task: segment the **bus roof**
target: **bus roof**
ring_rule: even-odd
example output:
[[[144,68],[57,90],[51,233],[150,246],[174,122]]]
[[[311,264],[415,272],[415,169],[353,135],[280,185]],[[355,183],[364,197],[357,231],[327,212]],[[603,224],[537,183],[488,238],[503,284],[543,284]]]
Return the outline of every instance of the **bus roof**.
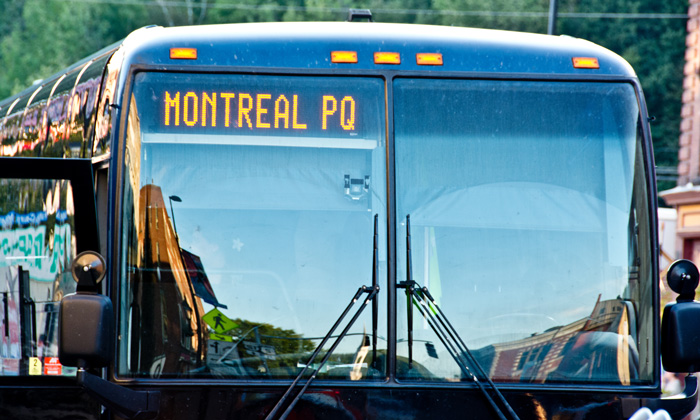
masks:
[[[150,26],[135,31],[122,41],[115,43],[8,98],[0,100],[0,116],[4,116],[15,99],[29,96],[41,86],[53,84],[65,73],[97,58],[121,49],[125,57],[124,65],[153,66],[160,69],[172,66],[187,68],[217,67],[217,71],[246,68],[259,70],[302,71],[384,71],[391,70],[403,72],[415,71],[485,76],[498,74],[527,77],[613,77],[636,78],[633,68],[620,56],[592,42],[567,36],[558,36],[497,30],[441,26],[363,22],[269,22],[179,27]],[[416,53],[442,53],[442,66],[417,65]],[[198,56],[196,60],[170,59],[170,48],[196,48]],[[374,64],[374,52],[392,52],[400,54],[401,64]],[[331,51],[353,51],[357,53],[357,63],[331,63]],[[574,57],[589,57],[598,59],[599,69],[575,68],[572,63]]]
[[[329,70],[378,70],[461,72],[480,73],[590,75],[635,77],[634,71],[628,63],[616,54],[591,42],[566,36],[553,36],[505,31],[455,27],[365,22],[287,22],[283,23],[252,23],[168,28],[152,27],[134,32],[124,42],[126,56],[132,64],[195,66],[207,65],[236,67]],[[441,66],[416,65],[416,53],[441,53],[444,60]],[[177,47],[197,48],[196,60],[170,59],[169,50]],[[374,64],[374,52],[393,52],[401,54],[401,64]],[[357,51],[357,63],[331,63],[331,51]],[[573,57],[592,57],[598,59],[599,69],[573,68]]]

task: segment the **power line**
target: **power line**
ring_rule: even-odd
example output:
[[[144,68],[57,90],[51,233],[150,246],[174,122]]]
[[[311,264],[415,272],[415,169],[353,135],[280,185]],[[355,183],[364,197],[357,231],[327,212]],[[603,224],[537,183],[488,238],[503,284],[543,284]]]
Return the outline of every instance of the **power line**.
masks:
[[[416,9],[391,9],[373,8],[374,14],[430,15],[480,17],[548,18],[548,12],[534,12],[480,11],[442,10]],[[252,10],[315,12],[347,13],[347,8],[333,7],[298,6],[285,6],[273,3],[252,5],[248,4],[216,4],[205,4],[208,9]],[[687,14],[660,13],[583,13],[561,12],[556,15],[560,18],[585,19],[688,19]],[[179,7],[200,8],[191,2],[169,0],[171,1],[146,2],[135,0],[57,0],[65,2],[89,4],[101,4],[135,6],[160,7],[164,6],[173,7]]]
[[[685,14],[655,13],[559,13],[558,17],[579,18],[610,19],[687,19],[689,15]]]

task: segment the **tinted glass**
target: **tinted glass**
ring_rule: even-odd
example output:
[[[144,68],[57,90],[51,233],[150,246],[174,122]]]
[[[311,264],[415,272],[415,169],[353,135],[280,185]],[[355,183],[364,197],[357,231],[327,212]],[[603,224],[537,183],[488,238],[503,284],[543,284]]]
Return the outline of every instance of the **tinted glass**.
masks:
[[[398,279],[405,280],[406,215],[411,214],[413,278],[430,289],[446,314],[486,370],[495,380],[549,383],[586,382],[633,384],[653,381],[651,257],[648,207],[641,149],[638,137],[639,111],[633,87],[626,84],[499,81],[401,80],[394,83],[397,199]],[[462,381],[466,379],[426,322],[420,318],[414,319],[413,369],[401,362],[408,357],[406,299],[399,299],[399,376],[405,379]]]
[[[129,113],[122,235],[122,263],[121,334],[119,374],[133,376],[209,376],[239,378],[283,378],[296,375],[360,286],[372,284],[373,217],[379,214],[380,243],[386,243],[386,197],[384,121],[384,82],[375,79],[349,78],[168,74],[138,74]],[[350,331],[319,376],[352,380],[384,377],[385,315],[380,314],[377,348],[372,347],[372,313],[368,309]],[[385,250],[380,249],[381,273],[385,279]]]

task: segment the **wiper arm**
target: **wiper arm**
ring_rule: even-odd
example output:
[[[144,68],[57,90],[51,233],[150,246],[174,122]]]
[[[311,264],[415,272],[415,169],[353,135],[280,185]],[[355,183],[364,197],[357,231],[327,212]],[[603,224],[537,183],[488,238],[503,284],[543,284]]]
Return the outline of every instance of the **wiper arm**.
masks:
[[[406,222],[407,235],[406,239],[407,259],[407,281],[398,283],[397,287],[406,289],[407,298],[409,363],[409,370],[412,366],[412,348],[413,340],[412,327],[413,309],[414,303],[421,314],[455,361],[465,376],[472,379],[500,420],[507,420],[506,414],[513,420],[519,420],[519,418],[498,388],[491,379],[471,352],[430,293],[427,287],[422,287],[412,279],[412,270],[410,238],[410,215],[406,216]],[[483,386],[482,379],[488,383],[491,393]],[[492,397],[491,392],[495,395],[498,402]],[[468,366],[474,367],[474,373]]]
[[[435,301],[426,287],[421,287],[413,281],[413,286],[409,288],[412,294],[412,300],[416,303],[419,310],[428,323],[465,375],[473,380],[501,420],[507,420],[506,412],[511,420],[518,420],[519,418],[498,388],[471,352]],[[486,381],[502,408],[498,405],[486,388],[482,385],[482,380]],[[473,366],[475,372],[469,369],[469,365]]]
[[[378,282],[379,272],[378,234],[378,214],[375,214],[374,218],[373,249],[372,281],[372,288],[377,291],[379,290]],[[372,365],[376,370],[377,366],[377,349],[378,313],[379,309],[378,306],[379,302],[375,297],[372,301],[372,352],[373,356],[372,361]]]
[[[371,299],[373,310],[372,326],[373,330],[373,364],[376,363],[377,331],[377,324],[378,304],[376,297],[379,291],[378,280],[378,215],[374,217],[374,250],[372,274],[372,287],[361,286],[353,297],[348,305],[317,347],[306,364],[266,418],[266,420],[271,420],[282,408],[301,379],[320,353],[322,349],[354,305],[364,293],[368,294],[349,322],[335,340],[321,361],[318,367],[314,368],[312,372],[300,390],[279,418],[279,420],[286,419],[291,411],[318,373],[323,367],[337,347],[366,307]]]
[[[414,288],[415,282],[413,279],[411,242],[410,227],[410,215],[406,215],[406,256],[407,266],[406,270],[407,274],[406,288],[407,306],[408,343],[408,368],[412,369],[413,335],[413,309],[412,296],[415,292]]]
[[[310,384],[328,360],[337,346],[347,333],[369,302],[371,300],[375,299],[378,289],[362,286],[358,290],[349,304],[325,336],[308,361],[281,398],[266,418],[266,420],[271,420],[283,406],[286,401],[291,395],[294,389],[318,355],[335,330],[342,322],[355,303],[364,293],[368,293],[368,295],[341,333],[333,343],[331,347],[321,361],[318,367],[314,368],[311,374],[299,392],[279,418],[281,420],[286,418]]]

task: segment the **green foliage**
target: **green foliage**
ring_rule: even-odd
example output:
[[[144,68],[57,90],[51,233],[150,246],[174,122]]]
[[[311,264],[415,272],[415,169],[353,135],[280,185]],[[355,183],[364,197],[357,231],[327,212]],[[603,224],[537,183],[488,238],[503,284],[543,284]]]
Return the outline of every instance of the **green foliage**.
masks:
[[[50,75],[90,52],[94,52],[103,46],[104,38],[89,6],[78,3],[69,5],[63,2],[54,1],[26,0],[20,9],[14,8],[14,26],[0,40],[0,66],[3,70],[0,74],[0,97],[5,97],[28,86],[34,81]],[[6,28],[12,23],[3,22],[0,26]],[[0,20],[5,21],[4,13]]]
[[[312,340],[303,338],[300,334],[293,330],[276,327],[270,324],[250,321],[238,318],[234,320],[238,327],[221,334],[231,336],[236,345],[242,365],[250,372],[257,372],[261,374],[286,375],[294,374],[297,368],[297,362],[316,348]],[[256,349],[258,344],[274,350],[264,356]]]
[[[174,25],[271,21],[344,20],[350,7],[372,9],[376,21],[466,26],[543,33],[547,31],[549,0],[383,0],[197,0],[181,1],[147,0],[118,4],[118,0],[101,1],[33,0],[0,0],[0,97],[6,97],[90,54],[124,37],[131,31],[147,24]],[[657,18],[605,18],[586,15],[592,13],[651,13],[686,14],[688,5],[686,0],[559,0],[558,33],[587,39],[606,47],[627,59],[636,70],[645,92],[650,114],[658,118],[652,126],[657,166],[676,167],[677,159],[685,43],[685,19]]]
[[[2,13],[0,17],[0,40],[15,30],[19,24],[22,10],[24,6],[24,0],[0,0],[0,9]]]
[[[539,14],[548,12],[549,0],[493,0],[487,4],[479,0],[434,0],[434,7],[439,10],[448,10],[462,13],[447,14],[442,15],[436,23],[444,25],[462,26],[541,33],[547,33],[547,19]]]
[[[223,334],[234,337],[234,341],[242,340],[245,341],[256,341],[256,336],[261,344],[273,346],[278,354],[298,354],[313,351],[315,348],[313,341],[308,339],[303,339],[301,335],[293,330],[284,329],[265,323],[258,323],[251,321],[238,318],[232,320],[239,326]]]

